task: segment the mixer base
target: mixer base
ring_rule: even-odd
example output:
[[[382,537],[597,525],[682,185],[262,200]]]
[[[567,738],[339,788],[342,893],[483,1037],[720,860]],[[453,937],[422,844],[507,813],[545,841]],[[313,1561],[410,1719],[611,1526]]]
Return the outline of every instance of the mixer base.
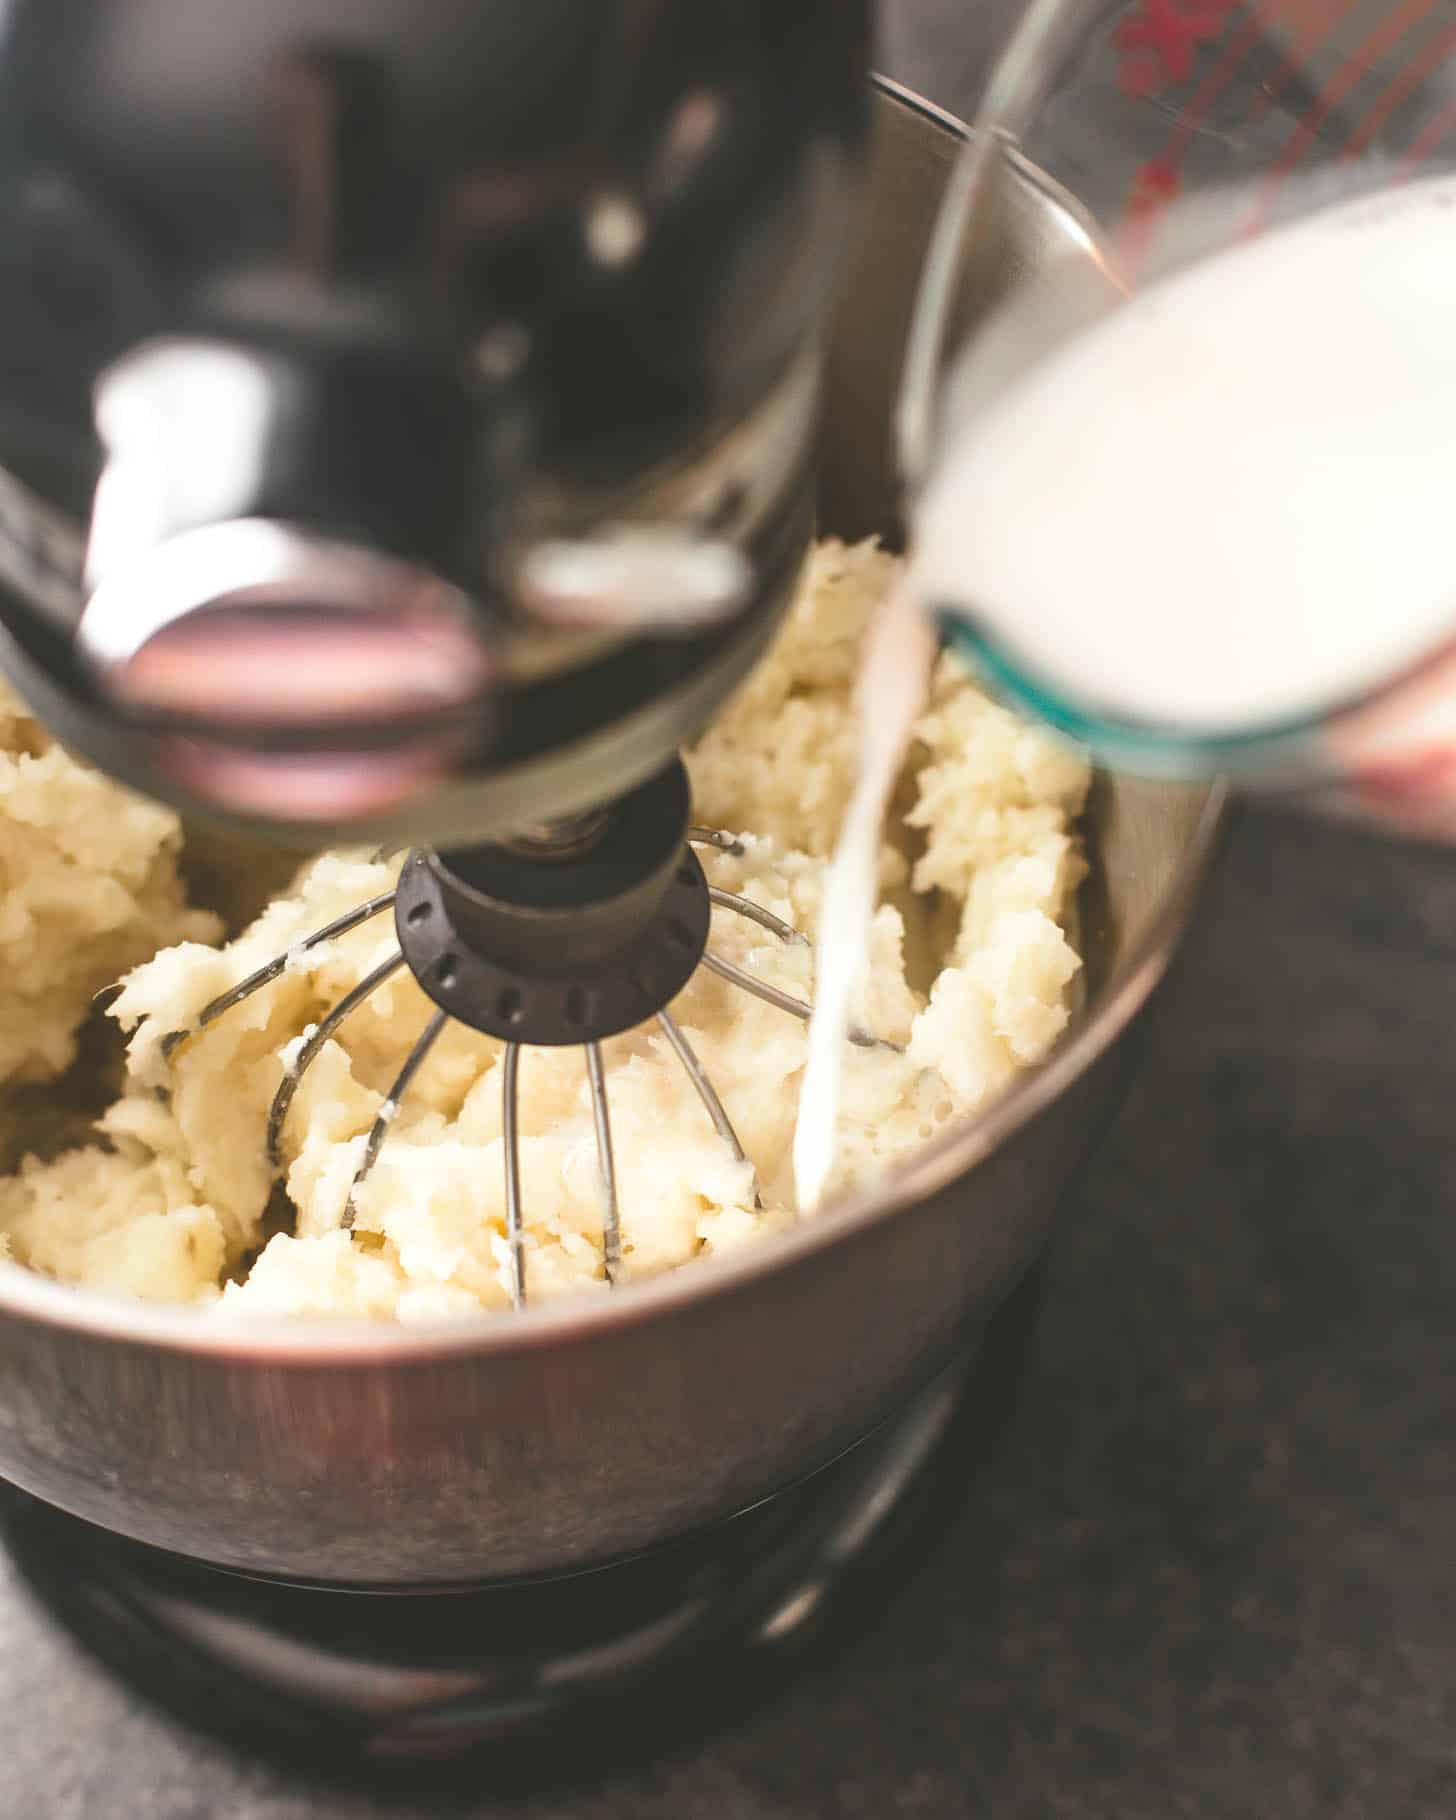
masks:
[[[444,1592],[387,1593],[316,1589],[240,1577],[124,1541],[0,1485],[0,1531],[30,1589],[79,1641],[140,1690],[188,1722],[319,1771],[379,1774],[469,1757],[476,1773],[484,1749],[506,1775],[569,1780],[689,1734],[768,1692],[775,1675],[877,1608],[926,1548],[927,1534],[957,1508],[1015,1401],[1039,1307],[1039,1275],[1026,1279],[971,1347],[896,1418],[815,1477],[717,1527],[592,1574]]]

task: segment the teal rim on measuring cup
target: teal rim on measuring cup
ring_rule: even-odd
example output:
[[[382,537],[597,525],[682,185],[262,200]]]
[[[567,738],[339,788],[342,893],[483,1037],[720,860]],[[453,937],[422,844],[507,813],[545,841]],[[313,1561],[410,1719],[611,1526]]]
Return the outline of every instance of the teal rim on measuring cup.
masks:
[[[1194,780],[1216,775],[1236,775],[1243,781],[1280,786],[1325,769],[1322,730],[1330,717],[1307,718],[1228,733],[1206,733],[1119,718],[1086,703],[1078,703],[1010,656],[1005,647],[959,608],[935,608],[942,646],[953,650],[996,696],[1012,707],[1082,747],[1104,768],[1166,779]]]

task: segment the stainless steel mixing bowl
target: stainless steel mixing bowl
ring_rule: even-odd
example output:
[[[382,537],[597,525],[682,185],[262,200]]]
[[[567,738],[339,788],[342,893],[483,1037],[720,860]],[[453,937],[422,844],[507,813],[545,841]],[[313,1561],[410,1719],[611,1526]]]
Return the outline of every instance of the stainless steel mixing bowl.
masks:
[[[1122,1071],[1122,1038],[1149,996],[1184,928],[1220,817],[1214,792],[1099,779],[1087,827],[1093,869],[1082,910],[1089,979],[1086,1008],[1052,1059],[980,1118],[928,1147],[891,1179],[780,1240],[605,1297],[429,1332],[290,1325],[231,1331],[191,1313],[102,1300],[0,1266],[0,1474],[40,1497],[117,1532],[215,1563],[272,1575],[381,1586],[435,1584],[552,1572],[605,1561],[752,1504],[845,1450],[897,1406],[987,1316],[1044,1240],[1058,1195],[1108,1112]],[[956,124],[895,90],[881,90],[879,151],[859,256],[845,290],[832,367],[822,498],[822,528],[852,535],[891,527],[890,404],[917,273],[955,145]],[[1071,201],[1029,169],[1010,179],[997,222],[966,264],[965,310],[972,313],[1057,258],[1085,272],[1092,245]]]

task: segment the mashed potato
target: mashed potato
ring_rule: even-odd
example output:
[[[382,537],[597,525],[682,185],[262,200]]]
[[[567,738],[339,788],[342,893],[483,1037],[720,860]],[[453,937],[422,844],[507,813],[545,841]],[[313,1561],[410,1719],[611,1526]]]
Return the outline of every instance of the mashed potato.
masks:
[[[0,682],[0,1084],[47,1081],[61,1074],[75,1058],[77,1033],[91,1011],[93,996],[125,970],[169,942],[214,940],[222,927],[215,917],[187,908],[178,872],[182,829],[173,813],[134,796],[71,758]]]
[[[372,1119],[433,1008],[407,974],[397,975],[353,1013],[304,1076],[283,1135],[284,1186],[292,1209],[281,1232],[263,1143],[268,1106],[290,1057],[324,1013],[396,945],[387,915],[304,957],[296,945],[322,922],[392,884],[399,864],[338,852],[312,861],[291,891],[226,948],[207,946],[201,930],[132,971],[111,1013],[130,1031],[125,1092],[100,1121],[95,1142],[0,1181],[0,1226],[16,1259],[65,1280],[151,1298],[210,1303],[220,1319],[280,1313],[422,1320],[508,1304],[500,1043],[451,1025],[416,1078],[344,1231],[343,1211]],[[950,658],[939,666],[883,861],[884,888],[860,1019],[904,1049],[850,1052],[840,1144],[843,1179],[862,1179],[978,1107],[1044,1054],[1063,1027],[1078,959],[1063,927],[1081,870],[1073,827],[1087,789],[1084,761],[992,703]],[[672,1009],[713,1079],[751,1161],[735,1161],[655,1025],[604,1044],[627,1278],[638,1278],[749,1242],[793,1219],[790,1151],[807,1035],[801,1022],[700,970]],[[832,844],[853,777],[849,697],[859,638],[896,565],[873,546],[820,545],[775,648],[689,759],[697,818],[744,835],[742,854],[706,854],[709,878],[813,933]],[[522,1052],[520,1132],[528,1291],[533,1300],[604,1289],[600,1179],[583,1054],[574,1050]],[[727,910],[714,910],[712,947],[744,968],[802,998],[812,995],[813,956]],[[277,952],[293,953],[284,975],[163,1059],[161,1042],[222,991]],[[87,829],[75,845],[94,876],[112,889],[118,831]],[[944,963],[922,995],[913,951],[933,939]],[[74,767],[52,786],[59,794],[101,787]]]

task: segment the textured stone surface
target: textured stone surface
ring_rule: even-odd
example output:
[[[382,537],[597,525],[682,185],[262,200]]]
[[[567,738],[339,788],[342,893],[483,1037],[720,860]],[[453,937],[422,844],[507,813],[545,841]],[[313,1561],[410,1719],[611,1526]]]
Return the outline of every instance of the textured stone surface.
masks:
[[[552,1820],[891,1820],[891,1816],[1028,1820],[1446,1820],[1456,1811],[1456,1134],[1451,1113],[1456,982],[1456,858],[1272,818],[1250,818],[1233,837],[1193,945],[1158,1009],[1140,1082],[1069,1211],[1055,1255],[1038,1361],[1023,1407],[965,1514],[910,1581],[829,1664],[717,1735],[594,1789],[514,1801],[324,1794],[188,1736],[136,1704],[33,1612],[0,1563],[0,1813],[71,1820],[429,1820],[448,1814]],[[891,65],[950,105],[963,102],[993,17],[959,0],[896,0],[887,31]]]

